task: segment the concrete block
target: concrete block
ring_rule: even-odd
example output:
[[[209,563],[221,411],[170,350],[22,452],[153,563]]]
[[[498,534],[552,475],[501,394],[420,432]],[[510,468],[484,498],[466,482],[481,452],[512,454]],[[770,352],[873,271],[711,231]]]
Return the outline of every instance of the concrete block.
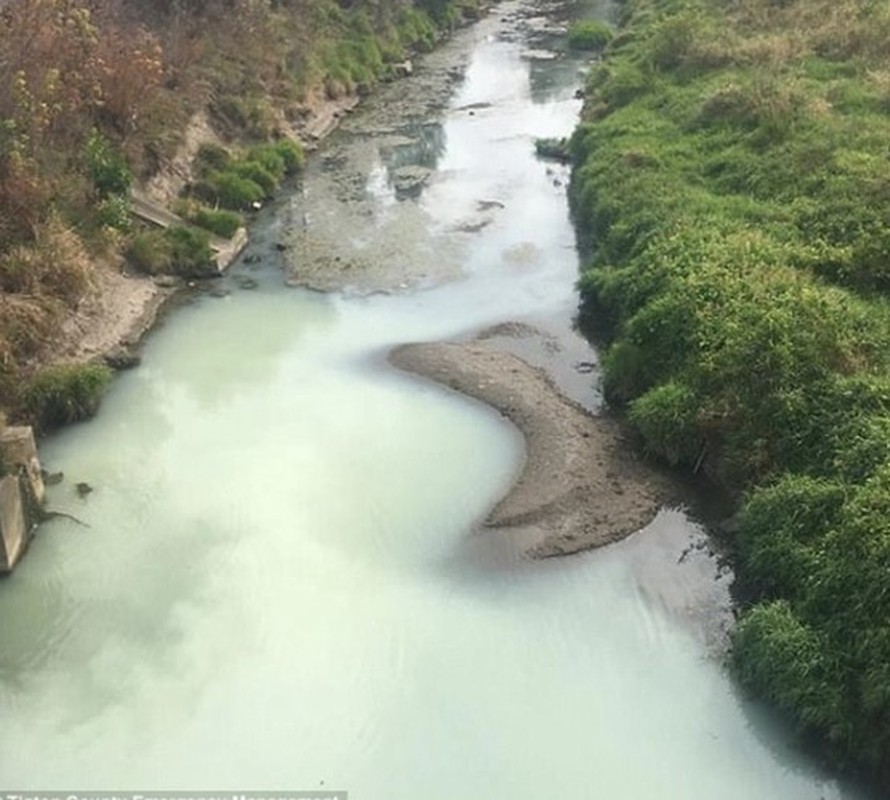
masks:
[[[44,502],[45,490],[37,448],[31,426],[16,426],[5,428],[0,434],[0,457],[8,467],[19,468],[24,470],[30,485],[31,495],[39,505]]]
[[[0,480],[0,572],[8,572],[12,570],[23,553],[28,540],[30,531],[26,520],[19,478],[15,476],[6,476]]]

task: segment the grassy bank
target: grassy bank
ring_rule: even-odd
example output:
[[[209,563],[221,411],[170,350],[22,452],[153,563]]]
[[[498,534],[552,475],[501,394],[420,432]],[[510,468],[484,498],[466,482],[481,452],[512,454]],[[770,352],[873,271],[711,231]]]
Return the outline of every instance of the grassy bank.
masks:
[[[96,291],[95,264],[128,264],[131,269],[189,275],[202,272],[210,258],[209,235],[230,236],[241,221],[239,213],[269,196],[285,176],[298,171],[303,154],[292,132],[320,101],[365,91],[405,70],[399,64],[415,51],[428,49],[463,16],[476,14],[475,0],[392,0],[339,3],[334,0],[232,0],[224,3],[205,0],[9,0],[0,7],[0,407],[21,420],[42,416],[32,399],[41,395],[37,367],[51,361],[60,323]],[[129,212],[129,188],[150,179],[178,151],[190,118],[205,112],[222,146],[201,151],[196,180],[180,207],[191,225],[163,233],[137,228]],[[87,410],[95,406],[72,399],[71,408]],[[71,385],[92,385],[87,376]]]
[[[572,197],[576,223],[592,254],[582,278],[582,321],[606,343],[605,388],[610,401],[623,406],[653,456],[709,474],[744,495],[737,540],[739,574],[757,601],[744,612],[735,637],[734,662],[741,680],[790,714],[801,731],[842,766],[864,769],[886,782],[890,773],[890,316],[886,294],[890,286],[890,7],[867,0],[751,0],[742,4],[713,0],[626,0],[622,27],[590,77],[583,119],[571,142],[574,165]]]

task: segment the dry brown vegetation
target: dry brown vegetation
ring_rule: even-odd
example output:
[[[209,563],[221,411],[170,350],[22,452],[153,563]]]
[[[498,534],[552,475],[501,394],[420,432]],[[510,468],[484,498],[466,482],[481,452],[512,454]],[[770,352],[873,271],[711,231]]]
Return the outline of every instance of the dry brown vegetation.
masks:
[[[455,7],[443,0],[359,0],[349,3],[332,0],[8,0],[0,9],[0,408],[14,408],[35,365],[51,353],[60,317],[75,308],[89,290],[91,257],[123,258],[131,239],[128,186],[156,174],[176,152],[190,118],[197,112],[208,112],[217,133],[235,149],[293,135],[289,124],[305,114],[305,103],[317,92],[339,93],[360,90],[385,77],[411,46],[430,46],[439,27],[453,22]]]

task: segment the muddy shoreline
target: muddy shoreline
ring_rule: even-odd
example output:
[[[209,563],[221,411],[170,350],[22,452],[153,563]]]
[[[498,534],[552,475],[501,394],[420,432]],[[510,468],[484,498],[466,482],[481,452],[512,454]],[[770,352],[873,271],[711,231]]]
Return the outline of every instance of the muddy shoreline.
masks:
[[[537,558],[564,555],[609,544],[645,527],[674,493],[668,481],[635,455],[618,422],[606,416],[594,416],[562,395],[543,369],[532,367],[520,358],[477,339],[468,343],[422,343],[401,345],[390,352],[389,361],[395,366],[487,403],[509,419],[525,436],[527,452],[523,470],[507,494],[496,504],[484,522],[485,527],[507,529],[516,535],[527,554]]]

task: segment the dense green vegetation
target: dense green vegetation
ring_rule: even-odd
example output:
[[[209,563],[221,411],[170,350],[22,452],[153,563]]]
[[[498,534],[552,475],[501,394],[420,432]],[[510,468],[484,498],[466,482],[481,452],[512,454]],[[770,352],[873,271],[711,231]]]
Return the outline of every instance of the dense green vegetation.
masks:
[[[567,41],[570,48],[578,50],[600,51],[614,38],[612,28],[607,24],[598,20],[584,20],[572,24],[568,30]]]
[[[738,534],[739,572],[755,600],[742,616],[735,639],[734,660],[740,679],[783,709],[841,765],[865,768],[886,782],[890,773],[890,317],[886,293],[890,286],[890,5],[869,0],[626,0],[621,30],[590,77],[583,121],[573,137],[573,212],[592,255],[581,282],[583,323],[608,344],[604,386],[612,402],[623,405],[651,453],[671,463],[705,471],[745,495]]]
[[[29,381],[24,390],[26,404],[33,412],[35,423],[43,430],[88,418],[96,412],[102,395],[111,377],[111,371],[103,365],[93,364],[80,365],[65,364],[49,367],[41,371]]]
[[[398,74],[398,65],[414,50],[427,49],[462,16],[475,14],[476,0],[147,0],[10,0],[0,5],[0,406],[22,419],[44,416],[36,394],[24,390],[41,364],[50,363],[61,323],[97,291],[97,265],[115,266],[125,260],[147,272],[199,273],[210,259],[206,232],[230,237],[240,222],[239,212],[267,198],[284,178],[300,169],[304,157],[291,129],[322,99],[365,90]],[[160,233],[133,224],[128,191],[156,173],[178,151],[189,119],[203,111],[225,146],[201,154],[199,181],[191,187],[187,221],[196,226]]]

